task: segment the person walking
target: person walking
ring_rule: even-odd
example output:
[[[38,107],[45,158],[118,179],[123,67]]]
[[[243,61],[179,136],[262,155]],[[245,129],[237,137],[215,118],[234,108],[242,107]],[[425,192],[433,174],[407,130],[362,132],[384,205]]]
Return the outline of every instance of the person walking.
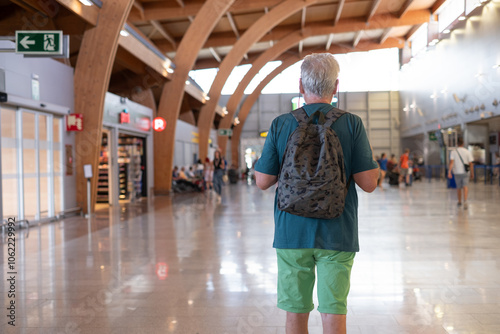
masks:
[[[214,158],[213,162],[214,168],[214,174],[213,181],[214,189],[217,195],[217,202],[221,203],[221,194],[223,183],[223,177],[225,169],[225,163],[224,159],[221,154],[220,150],[216,150],[214,154]]]
[[[462,137],[457,139],[458,148],[450,151],[450,161],[448,173],[448,178],[450,179],[453,177],[452,172],[454,173],[457,192],[457,196],[458,200],[457,204],[459,207],[463,204],[464,210],[468,209],[468,205],[467,201],[468,195],[468,191],[469,171],[470,169],[470,178],[474,177],[473,163],[473,159],[472,155],[468,150],[463,147],[464,143]],[[463,203],[462,200],[462,188],[463,190]]]
[[[399,180],[400,186],[403,179],[405,182],[406,186],[410,186],[410,178],[409,167],[410,169],[409,162],[409,157],[410,149],[406,148],[404,152],[400,157],[399,164],[399,174],[400,172]]]
[[[388,162],[387,156],[384,152],[383,154],[382,152],[380,160],[378,160],[378,161],[380,168],[380,173],[379,186],[382,190],[383,188],[383,182],[385,178],[387,170],[387,166]]]
[[[214,175],[213,164],[208,157],[206,157],[203,171],[204,175],[205,186],[205,190],[212,190],[213,188],[213,177]]]
[[[307,334],[309,314],[314,308],[312,296],[314,284],[316,283],[315,268],[317,267],[317,288],[319,304],[318,309],[321,314],[323,326],[323,333],[346,333],[347,296],[350,288],[350,275],[355,253],[359,251],[357,211],[358,205],[355,184],[365,191],[372,192],[376,187],[379,174],[378,164],[374,159],[371,147],[361,119],[354,114],[346,113],[336,120],[331,126],[338,136],[343,154],[346,180],[354,180],[348,182],[344,209],[339,217],[331,219],[305,217],[280,210],[275,199],[274,211],[275,229],[273,248],[276,248],[278,267],[278,307],[286,311],[286,334]],[[333,55],[326,53],[306,56],[301,67],[300,91],[306,103],[303,109],[309,117],[319,111],[326,116],[332,110],[331,101],[337,90],[339,66]],[[299,125],[292,112],[276,117],[272,123],[260,158],[255,167],[256,185],[263,190],[267,189],[277,182],[285,149],[290,135]]]

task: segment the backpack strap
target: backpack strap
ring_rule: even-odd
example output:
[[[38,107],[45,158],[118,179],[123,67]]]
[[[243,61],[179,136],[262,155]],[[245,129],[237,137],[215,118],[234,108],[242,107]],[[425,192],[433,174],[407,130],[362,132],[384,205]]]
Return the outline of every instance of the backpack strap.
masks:
[[[331,127],[332,124],[336,121],[343,115],[349,113],[345,111],[334,107],[325,115],[326,120],[324,124],[327,127]]]
[[[299,124],[304,123],[305,123],[308,121],[309,117],[304,109],[302,107],[297,109],[296,109],[291,112],[292,114]]]

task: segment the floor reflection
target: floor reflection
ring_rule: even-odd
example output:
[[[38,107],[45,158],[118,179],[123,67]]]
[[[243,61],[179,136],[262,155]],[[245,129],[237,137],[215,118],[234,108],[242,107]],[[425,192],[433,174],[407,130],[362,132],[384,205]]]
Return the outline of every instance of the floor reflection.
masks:
[[[2,316],[2,333],[239,333],[284,333],[284,313],[276,308],[276,267],[275,252],[272,248],[274,190],[262,192],[253,185],[243,183],[224,187],[222,204],[218,204],[213,193],[184,194],[155,198],[116,208],[103,208],[90,218],[73,217],[57,222],[19,231],[17,237],[17,316],[15,329],[7,325],[7,318]],[[471,184],[469,210],[457,209],[454,190],[446,189],[445,183],[415,183],[411,188],[386,188],[369,195],[360,192],[360,236],[361,252],[357,254],[353,269],[348,319],[348,333],[500,333],[500,231],[498,227],[500,187]],[[8,307],[6,270],[2,272],[0,303]],[[321,333],[320,315],[315,311],[311,314],[310,333]],[[6,260],[7,246],[3,235],[2,260]]]

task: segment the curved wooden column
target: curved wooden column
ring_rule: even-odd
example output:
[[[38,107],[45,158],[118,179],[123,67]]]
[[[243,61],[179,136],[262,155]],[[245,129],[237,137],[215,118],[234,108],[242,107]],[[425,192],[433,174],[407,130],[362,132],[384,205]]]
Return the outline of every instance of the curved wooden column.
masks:
[[[188,78],[188,74],[195,62],[198,54],[214,27],[225,12],[235,0],[208,0],[202,7],[191,24],[178,47],[175,59],[176,68],[171,81],[166,83],[163,88],[158,108],[158,116],[162,117],[168,122],[165,130],[161,132],[156,132],[154,136],[154,147],[155,194],[164,194],[170,192],[172,180],[172,170],[174,154],[176,123],[178,119],[182,102],[184,95],[185,83]],[[204,155],[200,153],[200,158],[204,159]]]
[[[76,133],[76,140],[75,154],[76,162],[76,185],[78,206],[87,209],[87,191],[86,180],[84,176],[83,166],[90,163],[93,168],[93,177],[91,181],[91,207],[89,211],[93,212],[96,200],[98,170],[105,95],[108,89],[111,72],[117,49],[119,36],[134,0],[105,0],[99,12],[99,18],[96,26],[88,30],[84,34],[74,74],[75,106],[74,112],[84,114],[84,131]]]
[[[269,82],[286,69],[301,59],[297,56],[292,56],[282,62],[282,64],[275,69],[263,80],[259,84],[252,93],[245,100],[242,105],[238,115],[240,122],[240,124],[233,129],[233,134],[231,140],[231,150],[232,156],[231,163],[238,167],[239,167],[239,145],[241,137],[243,127],[249,113],[252,107],[255,103],[260,95],[262,90],[269,84]],[[298,87],[298,81],[297,84]]]
[[[208,151],[209,138],[215,114],[215,109],[218,103],[221,93],[224,84],[235,66],[239,64],[252,45],[260,40],[267,32],[289,16],[310,5],[320,2],[320,0],[288,0],[282,2],[254,23],[241,37],[235,44],[229,53],[224,59],[220,66],[216,77],[212,85],[209,93],[210,99],[205,106],[201,107],[200,116],[198,122],[200,143],[199,141],[199,148],[200,156],[206,156]]]
[[[417,10],[407,13],[404,19],[396,18],[385,14],[374,16],[370,22],[370,25],[366,27],[366,23],[353,22],[352,20],[342,20],[336,26],[324,25],[309,27],[292,32],[258,57],[252,64],[252,66],[243,79],[239,83],[237,88],[228,101],[226,105],[226,109],[228,113],[221,121],[219,128],[227,128],[231,127],[235,113],[247,86],[267,62],[271,61],[302,40],[313,36],[347,32],[358,29],[365,30],[381,29],[390,27],[412,25],[427,22],[429,18],[428,11]],[[228,136],[218,136],[217,142],[222,152],[225,153],[228,139]]]
[[[238,126],[233,129],[233,135],[231,141],[232,158],[231,162],[237,166],[239,163],[239,143],[243,127],[249,112],[259,96],[263,88],[275,77],[285,69],[301,59],[296,56],[292,56],[283,60],[282,64],[267,76],[257,87],[252,94],[247,97],[241,107],[238,116],[240,123]],[[302,53],[302,57],[315,52],[328,52],[334,54],[339,54],[388,48],[401,48],[405,45],[398,38],[389,38],[382,44],[370,41],[361,41],[354,51],[352,48],[335,45],[328,50],[320,49],[307,49]],[[297,82],[297,89],[298,87],[298,80]]]
[[[152,109],[153,113],[153,117],[155,117],[157,113],[157,108],[156,103],[153,92],[151,88],[135,93],[134,92],[131,96],[131,100],[142,105]]]
[[[221,121],[219,127],[222,128],[230,128],[239,103],[240,102],[246,88],[251,81],[268,62],[273,60],[291,47],[299,43],[302,39],[307,37],[302,34],[302,30],[299,30],[290,34],[260,55],[252,64],[252,66],[238,85],[237,89],[235,91],[231,96],[226,105],[226,109],[228,113]],[[225,155],[228,138],[227,136],[218,136],[217,143],[222,153]]]

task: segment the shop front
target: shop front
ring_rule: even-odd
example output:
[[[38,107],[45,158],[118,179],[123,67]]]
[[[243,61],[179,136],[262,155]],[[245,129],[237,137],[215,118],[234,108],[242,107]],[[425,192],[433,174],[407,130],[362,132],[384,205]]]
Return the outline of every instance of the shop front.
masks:
[[[152,110],[143,106],[108,92],[106,96],[102,133],[97,190],[97,198],[98,208],[107,205],[117,205],[124,202],[134,202],[149,197],[153,182],[153,158],[151,125],[152,115]]]

